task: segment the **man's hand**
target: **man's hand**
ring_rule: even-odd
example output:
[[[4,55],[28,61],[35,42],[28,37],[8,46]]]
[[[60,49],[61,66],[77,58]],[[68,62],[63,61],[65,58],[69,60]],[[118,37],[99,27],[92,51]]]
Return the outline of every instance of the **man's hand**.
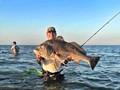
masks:
[[[41,56],[38,54],[35,55],[35,56],[37,60],[41,59]]]

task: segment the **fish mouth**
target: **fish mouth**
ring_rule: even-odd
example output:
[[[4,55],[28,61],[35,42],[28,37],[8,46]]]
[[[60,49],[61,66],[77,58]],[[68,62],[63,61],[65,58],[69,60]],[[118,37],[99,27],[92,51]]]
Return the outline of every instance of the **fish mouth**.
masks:
[[[37,54],[38,55],[39,54],[38,50],[33,50],[34,54],[36,55]]]

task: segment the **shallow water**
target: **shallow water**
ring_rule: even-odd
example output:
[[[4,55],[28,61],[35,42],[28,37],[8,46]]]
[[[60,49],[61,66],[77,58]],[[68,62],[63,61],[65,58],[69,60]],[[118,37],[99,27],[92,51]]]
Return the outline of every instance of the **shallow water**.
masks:
[[[61,82],[56,82],[44,83],[42,79],[34,73],[32,73],[26,74],[26,70],[28,70],[31,68],[35,68],[38,70],[42,68],[37,64],[36,60],[32,51],[36,46],[28,45],[24,46],[20,46],[20,53],[19,55],[15,57],[11,54],[10,50],[10,46],[5,45],[1,45],[0,48],[0,90],[44,90],[120,90],[120,46],[87,46],[83,47],[87,50],[89,56],[90,55],[98,55],[102,57],[94,70],[93,72],[88,65],[86,63],[82,62],[79,65],[72,62],[68,63],[68,64],[63,71],[65,75],[65,80]]]

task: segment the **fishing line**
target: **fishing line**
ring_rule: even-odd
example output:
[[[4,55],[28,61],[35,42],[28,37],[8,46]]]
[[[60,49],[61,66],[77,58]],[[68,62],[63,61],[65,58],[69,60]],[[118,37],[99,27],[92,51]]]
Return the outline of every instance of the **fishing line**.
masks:
[[[103,25],[99,30],[98,28],[98,31],[94,33],[91,37],[86,40],[80,47],[82,47],[94,36],[101,30],[108,24],[117,16],[120,14],[120,12],[119,12],[116,14],[104,24]]]

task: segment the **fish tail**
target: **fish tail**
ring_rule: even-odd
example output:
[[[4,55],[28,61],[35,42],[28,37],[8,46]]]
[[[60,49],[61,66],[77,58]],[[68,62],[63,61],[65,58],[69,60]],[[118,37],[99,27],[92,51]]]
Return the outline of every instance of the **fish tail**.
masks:
[[[91,69],[94,70],[95,67],[100,59],[100,57],[98,56],[96,57],[91,57],[90,62]]]

